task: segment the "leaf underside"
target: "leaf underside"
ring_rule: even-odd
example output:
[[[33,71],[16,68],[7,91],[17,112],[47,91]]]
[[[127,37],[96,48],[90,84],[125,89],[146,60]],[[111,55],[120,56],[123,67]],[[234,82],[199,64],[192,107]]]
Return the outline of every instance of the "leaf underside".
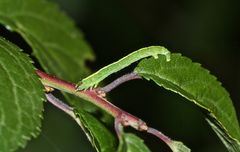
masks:
[[[150,151],[146,145],[145,146],[144,141],[135,135],[130,133],[124,133],[121,138],[120,141],[119,147],[118,148],[118,152],[150,152]]]
[[[38,77],[35,73],[35,70],[31,62],[30,58],[25,55],[18,47],[11,43],[0,37],[0,102],[0,152],[10,152],[14,151],[19,147],[23,147],[26,145],[27,141],[31,139],[31,137],[35,137],[39,134],[40,130],[43,107],[43,99],[44,97],[42,85]]]
[[[115,138],[110,131],[105,128],[96,118],[84,111],[80,109],[76,109],[75,112],[76,115],[80,122],[79,123],[79,124],[91,142],[91,143],[98,152],[111,152],[115,151],[116,147],[116,140]]]
[[[240,131],[236,113],[231,100],[228,93],[221,85],[214,76],[210,74],[207,70],[203,68],[197,63],[193,63],[189,58],[181,56],[180,54],[171,54],[171,61],[167,62],[164,58],[155,59],[151,58],[142,60],[135,69],[137,73],[148,80],[152,80],[160,86],[179,94],[184,97],[193,102],[200,107],[208,111],[208,117],[211,118],[211,123],[215,125],[225,138],[220,138],[225,141],[224,143],[230,152],[231,151],[239,152],[240,146],[239,142],[240,140]],[[235,148],[231,149],[229,145],[234,145]],[[226,143],[230,143],[227,146]]]
[[[191,150],[181,142],[177,141],[172,141],[171,145],[170,143],[169,146],[173,152],[191,152]]]

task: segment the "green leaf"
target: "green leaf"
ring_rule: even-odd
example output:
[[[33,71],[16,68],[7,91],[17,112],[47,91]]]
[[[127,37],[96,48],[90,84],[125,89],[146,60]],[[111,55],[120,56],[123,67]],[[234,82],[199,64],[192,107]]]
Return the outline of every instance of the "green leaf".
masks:
[[[168,144],[172,151],[175,152],[190,152],[192,151],[181,142],[177,141],[172,141],[172,142]]]
[[[0,22],[5,25],[6,28],[12,31],[18,32],[28,43],[32,47],[34,56],[35,55],[46,72],[54,74],[59,77],[71,81],[77,81],[81,77],[85,76],[89,71],[85,66],[84,62],[88,59],[93,59],[92,51],[86,42],[84,41],[82,33],[76,28],[72,20],[67,17],[54,3],[49,2],[45,0],[16,0],[12,1],[6,0],[0,0]]]
[[[78,123],[82,128],[87,136],[91,143],[98,152],[111,152],[115,151],[116,147],[116,140],[115,138],[109,130],[103,125],[94,117],[86,112],[80,109],[76,109],[75,112],[77,119],[79,119]]]
[[[31,47],[33,51],[33,54],[38,60],[45,71],[58,77],[72,82],[77,82],[82,76],[82,78],[89,74],[89,70],[85,66],[85,61],[88,59],[93,59],[94,57],[91,49],[87,43],[85,42],[82,34],[75,26],[72,20],[63,13],[55,4],[45,0],[16,0],[12,1],[6,0],[0,0],[0,22],[8,29],[16,32],[20,34],[27,42]],[[80,99],[68,94],[63,93],[67,100],[70,104],[76,107],[81,107],[89,111],[93,111],[96,109],[91,104],[87,103]]]
[[[72,82],[77,82],[79,79],[84,77],[89,74],[89,70],[85,66],[85,61],[89,59],[93,59],[94,57],[91,49],[84,39],[82,34],[75,26],[72,20],[68,17],[59,9],[57,5],[53,3],[46,0],[14,0],[14,2],[9,0],[0,0],[0,22],[8,29],[16,32],[20,34],[27,42],[31,47],[33,51],[33,54],[38,60],[45,71],[58,77]],[[87,107],[88,109],[92,109],[91,105],[88,104],[79,99],[72,96],[64,93],[64,95],[68,101],[73,105],[78,106],[78,103],[81,102],[82,107]]]
[[[35,137],[39,134],[40,130],[43,107],[43,99],[44,97],[42,85],[38,77],[35,73],[35,69],[31,63],[32,62],[18,47],[11,43],[0,37],[0,102],[0,152],[8,152],[15,151],[19,147],[23,147],[26,145],[27,141],[31,139],[31,137]]]
[[[150,151],[146,145],[145,146],[144,141],[135,135],[130,133],[124,133],[121,138],[120,143],[118,148],[118,152],[150,152]]]
[[[14,2],[7,0],[0,0],[0,22],[4,24],[6,28],[19,33],[26,40],[33,50],[33,54],[38,60],[46,72],[51,73],[61,78],[75,83],[79,78],[84,77],[89,74],[89,70],[85,66],[85,61],[94,58],[91,49],[88,44],[84,41],[82,33],[74,26],[73,21],[69,18],[54,4],[45,0],[15,0]],[[80,107],[88,110],[89,111],[93,111],[96,109],[91,104],[87,103],[80,99],[68,94],[64,93],[67,101],[76,107]],[[89,128],[89,122],[93,122],[93,118],[82,115],[82,126],[85,128]],[[108,132],[106,130],[102,132],[101,136],[94,132],[91,134],[93,139],[108,136]],[[96,121],[96,126],[100,126],[100,123]],[[106,144],[107,150],[111,145]],[[80,115],[84,113],[79,113]]]
[[[140,62],[135,70],[138,74],[142,76],[148,80],[152,80],[160,86],[179,94],[207,111],[208,116],[213,124],[221,130],[225,138],[222,138],[223,141],[229,145],[234,145],[233,151],[227,145],[228,150],[236,152],[240,150],[240,131],[236,113],[231,100],[227,91],[222,87],[220,82],[212,75],[205,69],[201,67],[199,63],[194,63],[189,59],[178,54],[171,54],[171,62],[167,62],[164,58],[155,59],[151,58],[149,59],[145,59]]]

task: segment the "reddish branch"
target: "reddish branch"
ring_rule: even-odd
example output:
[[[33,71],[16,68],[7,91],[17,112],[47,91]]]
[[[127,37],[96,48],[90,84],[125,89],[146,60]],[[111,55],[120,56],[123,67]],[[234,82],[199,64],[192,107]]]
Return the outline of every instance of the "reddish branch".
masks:
[[[59,79],[54,76],[49,75],[43,72],[44,71],[37,70],[36,72],[41,78],[42,83],[46,86],[50,87],[67,92],[73,94],[82,98],[86,100],[91,102],[104,110],[113,116],[114,118],[119,119],[120,119],[121,124],[124,126],[131,126],[136,129],[139,130],[144,130],[146,131],[148,127],[146,125],[142,120],[128,113],[117,107],[98,94],[98,91],[94,90],[95,89],[91,90],[75,91],[77,90],[75,88],[76,84],[68,82],[64,80]]]
[[[45,87],[49,87],[73,94],[90,102],[101,108],[111,115],[115,118],[115,129],[119,137],[121,136],[122,131],[124,126],[130,126],[140,131],[144,131],[154,135],[161,139],[162,140],[169,145],[172,141],[172,140],[157,130],[152,128],[148,127],[145,122],[138,118],[128,113],[109,102],[101,95],[103,94],[99,94],[99,90],[102,91],[107,92],[124,82],[135,79],[139,79],[140,77],[134,73],[125,75],[121,77],[106,87],[101,88],[97,89],[88,90],[76,91],[76,84],[68,82],[64,80],[58,79],[57,77],[47,74],[42,71],[36,69],[36,73],[40,76],[41,80],[41,81]],[[71,113],[71,107],[68,106],[64,104],[58,99],[51,95],[47,94],[46,96],[49,101],[54,105],[67,113]]]

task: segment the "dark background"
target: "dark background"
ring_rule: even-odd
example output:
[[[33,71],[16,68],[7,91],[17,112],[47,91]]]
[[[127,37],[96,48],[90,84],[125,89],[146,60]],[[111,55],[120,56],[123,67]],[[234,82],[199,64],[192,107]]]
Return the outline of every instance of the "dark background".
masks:
[[[161,45],[166,47],[172,52],[179,52],[195,61],[200,63],[219,79],[230,93],[238,114],[240,114],[240,98],[239,94],[240,86],[240,52],[240,40],[239,36],[240,32],[240,26],[239,21],[240,17],[238,0],[164,0],[87,0],[52,0],[58,2],[63,10],[74,19],[77,25],[83,32],[87,41],[89,42],[96,54],[96,61],[87,63],[94,71],[120,58],[137,49],[151,45]],[[198,108],[178,95],[167,91],[153,84],[146,81],[137,80],[123,85],[116,89],[110,93],[110,100],[115,104],[127,111],[143,119],[150,125],[160,130],[174,139],[182,141],[191,148],[193,152],[225,152],[226,150],[204,119],[204,116]],[[32,140],[25,150],[21,150],[18,152],[90,152],[94,151],[81,130],[74,121],[65,114],[45,102],[45,109],[42,134],[36,139]],[[165,151],[169,151],[165,145],[157,139],[148,135],[142,133],[137,135],[142,137],[153,152]],[[107,82],[112,80],[127,71],[123,71],[109,78]]]

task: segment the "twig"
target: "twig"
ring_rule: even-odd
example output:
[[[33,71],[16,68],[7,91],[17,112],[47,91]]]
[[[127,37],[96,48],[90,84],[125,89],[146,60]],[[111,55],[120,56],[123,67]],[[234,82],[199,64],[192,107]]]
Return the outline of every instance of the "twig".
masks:
[[[141,79],[141,78],[137,73],[131,72],[133,73],[129,73],[122,76],[118,78],[109,84],[104,87],[103,86],[100,90],[104,92],[104,93],[108,93],[109,92],[118,86],[125,82],[136,79]]]
[[[41,81],[43,84],[43,85],[51,87],[68,93],[75,95],[92,103],[96,105],[104,110],[110,114],[114,117],[118,116],[120,114],[122,110],[115,106],[109,102],[104,98],[103,98],[96,93],[97,92],[93,90],[89,90],[77,91],[75,89],[76,84],[68,82],[64,80],[59,79],[54,76],[49,75],[39,70],[37,70],[36,73],[41,77]]]
[[[122,132],[123,132],[123,127],[130,126],[136,129],[136,130],[143,131],[147,132],[156,136],[163,141],[168,145],[173,141],[159,131],[153,128],[148,127],[145,122],[140,119],[117,107],[109,102],[95,91],[96,90],[90,90],[76,91],[75,88],[76,85],[72,83],[59,79],[54,76],[49,75],[37,69],[36,73],[41,77],[41,81],[43,85],[47,86],[76,95],[77,96],[91,102],[104,110],[115,118],[115,127],[118,137],[120,137]],[[77,119],[73,111],[73,109],[55,97],[51,94],[46,94],[48,101],[74,118],[81,127],[84,128],[81,123],[79,119]],[[114,85],[110,84],[108,89],[106,89],[107,91],[117,86],[123,82],[134,79],[140,79],[138,78],[140,77],[135,74],[132,74],[128,75],[124,78],[119,77],[120,81],[118,82],[112,82],[115,83]]]
[[[167,144],[168,146],[170,142],[171,144],[172,140],[161,132],[153,128],[149,127],[147,131],[149,133],[157,137]]]
[[[71,116],[71,117],[75,117],[73,112],[73,108],[69,106],[60,100],[50,93],[46,94],[45,95],[48,101],[54,105],[56,107],[60,109]]]
[[[75,114],[72,107],[69,106],[59,99],[57,98],[53,95],[49,93],[44,95],[46,96],[46,97],[49,102],[53,104],[53,105],[66,113],[72,117],[83,130],[85,130],[85,128],[81,121]],[[86,134],[88,138],[90,138],[88,134]]]

